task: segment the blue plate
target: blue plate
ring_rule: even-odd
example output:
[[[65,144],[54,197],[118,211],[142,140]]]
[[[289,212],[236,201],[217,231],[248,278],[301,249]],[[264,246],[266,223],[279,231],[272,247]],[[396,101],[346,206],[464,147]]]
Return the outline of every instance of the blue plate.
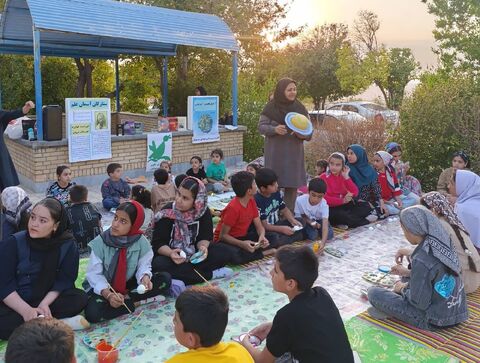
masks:
[[[190,257],[190,262],[193,264],[197,264],[205,260],[207,256],[201,251],[198,251]]]
[[[313,126],[309,119],[308,118],[302,114],[294,112],[289,112],[285,117],[285,122],[288,128],[293,131],[303,136],[307,136],[311,134],[313,131]],[[292,122],[293,117],[300,117],[306,119],[307,123],[307,128],[305,129],[301,129],[296,127]]]

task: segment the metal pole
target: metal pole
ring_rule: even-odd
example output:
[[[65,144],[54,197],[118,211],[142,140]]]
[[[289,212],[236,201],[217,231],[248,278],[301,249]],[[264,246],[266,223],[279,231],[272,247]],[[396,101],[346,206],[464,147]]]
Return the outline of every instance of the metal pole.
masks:
[[[163,60],[163,82],[162,86],[163,102],[163,116],[166,117],[168,116],[168,57],[164,57]]]
[[[1,80],[0,83],[0,111],[2,108],[2,93]]]
[[[121,111],[120,96],[120,86],[119,69],[119,65],[118,58],[116,58],[115,61],[115,75],[116,87],[115,91],[116,99],[116,112],[120,112]]]
[[[42,142],[43,138],[43,123],[42,106],[43,108],[42,99],[42,87],[41,64],[40,37],[40,31],[34,28],[33,29],[34,65],[35,93],[36,114],[37,134],[37,139]]]
[[[233,53],[233,57],[232,84],[232,108],[233,122],[233,126],[237,126],[238,124],[238,52],[234,51]]]

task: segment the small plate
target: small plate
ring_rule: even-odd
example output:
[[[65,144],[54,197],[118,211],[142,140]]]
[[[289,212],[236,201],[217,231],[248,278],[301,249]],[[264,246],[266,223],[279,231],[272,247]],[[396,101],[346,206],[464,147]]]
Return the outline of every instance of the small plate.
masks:
[[[285,117],[285,122],[288,128],[293,131],[303,136],[309,136],[313,131],[313,126],[309,119],[304,115],[299,113],[293,112],[289,112]]]
[[[397,278],[391,275],[378,271],[374,271],[370,272],[367,272],[363,274],[362,278],[369,282],[370,282],[374,284],[386,287],[392,287],[395,283],[397,280]]]
[[[197,264],[205,260],[208,257],[201,251],[199,251],[195,253],[190,257],[190,262],[193,264]]]
[[[344,256],[344,252],[339,249],[332,247],[325,247],[324,251],[329,254],[335,257],[336,257],[340,258]]]
[[[294,225],[296,226],[292,227],[292,231],[295,232],[303,229],[303,228],[302,226]]]
[[[97,345],[103,340],[104,340],[111,344],[114,340],[108,334],[104,334],[92,332],[93,333],[86,334],[83,338],[82,340],[85,345],[94,350],[95,350]],[[127,347],[131,344],[131,340],[127,338],[123,338],[118,347],[119,351]]]

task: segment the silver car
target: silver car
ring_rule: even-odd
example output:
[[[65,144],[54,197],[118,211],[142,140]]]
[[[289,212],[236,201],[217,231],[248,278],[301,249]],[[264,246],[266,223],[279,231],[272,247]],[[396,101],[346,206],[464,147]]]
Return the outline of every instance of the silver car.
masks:
[[[370,120],[375,120],[391,122],[395,124],[399,122],[399,112],[391,110],[381,105],[371,102],[357,101],[352,102],[343,102],[335,103],[326,110],[337,110],[354,112]]]
[[[337,110],[317,110],[313,111],[309,111],[310,119],[315,129],[319,129],[329,123],[337,124],[339,120],[340,121],[345,121],[351,123],[366,121],[366,118],[354,112]]]

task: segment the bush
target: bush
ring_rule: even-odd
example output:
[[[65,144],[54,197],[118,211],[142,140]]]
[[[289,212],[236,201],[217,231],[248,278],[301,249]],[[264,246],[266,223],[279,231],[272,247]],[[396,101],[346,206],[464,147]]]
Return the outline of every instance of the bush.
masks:
[[[411,165],[411,173],[419,179],[425,191],[434,190],[440,173],[445,168],[451,166],[452,153],[463,148],[471,157],[474,170],[479,171],[480,101],[478,94],[478,84],[475,84],[474,78],[456,76],[448,77],[441,75],[429,75],[417,88],[412,96],[404,101],[401,111],[401,124],[396,139],[402,146],[404,150],[404,160],[409,160]]]
[[[339,120],[336,119],[332,120],[328,120],[315,130],[311,141],[307,143],[305,149],[307,170],[310,174],[314,172],[316,159],[327,159],[330,154],[334,152],[341,152],[345,154],[348,146],[356,143],[362,145],[366,150],[369,158],[373,157],[374,153],[384,149],[387,138],[387,133],[385,121],[371,120],[353,123],[349,121]]]

